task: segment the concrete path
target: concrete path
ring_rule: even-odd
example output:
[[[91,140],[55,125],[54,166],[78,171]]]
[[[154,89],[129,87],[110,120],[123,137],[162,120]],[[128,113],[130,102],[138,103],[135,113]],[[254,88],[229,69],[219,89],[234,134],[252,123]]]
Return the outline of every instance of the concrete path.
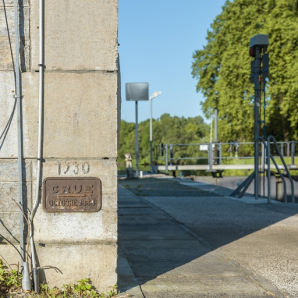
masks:
[[[119,180],[118,207],[119,234],[118,283],[121,290],[136,298],[183,297],[298,297],[298,245],[297,231],[298,225],[297,206],[287,206],[280,204],[253,203],[252,198],[245,198],[241,201],[227,197],[227,189],[190,181],[183,180],[182,185],[178,179],[144,179],[134,180]]]

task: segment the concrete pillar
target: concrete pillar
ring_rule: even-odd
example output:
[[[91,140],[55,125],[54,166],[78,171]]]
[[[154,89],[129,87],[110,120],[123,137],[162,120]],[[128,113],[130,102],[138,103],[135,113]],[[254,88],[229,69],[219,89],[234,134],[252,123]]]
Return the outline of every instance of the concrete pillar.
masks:
[[[99,211],[87,212],[48,212],[42,206],[45,199],[42,188],[42,194],[34,221],[34,236],[39,266],[49,265],[58,268],[63,274],[51,269],[41,270],[41,280],[48,282],[51,287],[73,282],[89,277],[100,291],[105,291],[117,282],[116,268],[117,260],[117,140],[120,105],[118,70],[117,12],[117,0],[94,0],[90,1],[76,0],[45,0],[45,87],[44,100],[43,151],[42,180],[49,178],[57,178],[63,184],[66,178],[98,178],[101,182],[101,207]],[[28,208],[31,209],[36,185],[36,169],[38,126],[38,65],[39,51],[38,0],[22,0],[20,11],[21,54],[22,70],[22,89],[24,165],[23,190]],[[10,198],[18,199],[17,136],[16,114],[6,136],[0,140],[0,216],[1,220],[0,233],[17,246],[19,236],[19,211]],[[3,13],[3,7],[1,1],[0,13],[0,130],[4,129],[13,105],[14,83]],[[15,250],[0,236],[0,253],[11,263],[17,263],[20,259]],[[13,0],[6,0],[6,4],[11,34],[14,34]]]

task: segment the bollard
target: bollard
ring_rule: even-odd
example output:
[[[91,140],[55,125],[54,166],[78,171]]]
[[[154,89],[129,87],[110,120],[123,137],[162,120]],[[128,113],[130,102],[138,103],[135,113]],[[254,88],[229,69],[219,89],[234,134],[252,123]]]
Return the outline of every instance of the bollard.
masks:
[[[281,178],[280,177],[276,177],[276,200],[278,201],[282,201],[283,199],[283,183]]]

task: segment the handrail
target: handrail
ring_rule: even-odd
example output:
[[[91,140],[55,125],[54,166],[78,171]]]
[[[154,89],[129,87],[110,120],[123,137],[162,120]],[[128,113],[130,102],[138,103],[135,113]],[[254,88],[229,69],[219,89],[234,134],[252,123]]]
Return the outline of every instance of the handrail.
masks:
[[[217,146],[219,146],[219,151],[221,156],[220,159],[245,159],[253,158],[253,156],[222,156],[222,146],[227,146],[227,145],[231,146],[240,145],[240,146],[247,145],[251,145],[254,143],[250,142],[239,142],[235,141],[235,142],[226,143],[220,142],[203,143],[183,144],[166,144],[163,146],[168,146],[172,147],[172,151],[174,147],[189,147],[191,146],[198,147],[202,145],[207,147],[208,149],[206,151],[212,150],[210,146],[210,144]],[[295,159],[294,153],[295,155],[295,146],[298,142],[298,141],[282,141],[280,142],[276,142],[276,144],[280,145],[280,154],[273,157],[277,158],[281,158],[280,157],[281,154],[283,156],[291,157],[291,162],[293,166]],[[207,157],[201,156],[185,157],[179,156],[181,157],[171,157],[171,160],[181,160],[194,159],[192,160],[200,159],[204,159],[209,160],[209,156],[205,156]],[[286,154],[282,154],[284,145],[286,145],[287,149],[286,150]],[[157,151],[159,150],[155,149],[156,153],[155,160],[158,159],[159,153],[158,155]],[[220,158],[217,157],[213,157],[214,160],[218,160]],[[161,145],[153,145],[157,147]],[[273,144],[275,143],[271,142],[269,143]],[[205,150],[200,150],[200,152],[201,152]],[[237,151],[232,151],[235,152]]]
[[[216,144],[220,143],[222,145],[233,145],[237,144],[244,145],[252,145],[255,143],[253,142],[242,142],[238,141],[228,142],[214,142],[213,140],[212,144]],[[193,146],[208,145],[211,143],[209,142],[205,142],[201,143],[196,143],[178,144],[168,143],[168,145],[177,146]],[[298,141],[280,141],[275,143],[280,144],[288,144],[293,143],[298,144]],[[159,146],[159,144],[155,144],[154,146]],[[271,144],[273,144],[272,142]]]
[[[279,168],[274,158],[280,158],[287,174],[290,180],[291,186],[291,194],[293,203],[295,203],[294,188],[293,181],[287,166],[285,162],[282,154],[278,147],[279,143],[282,149],[283,144],[287,144],[287,148],[291,147],[291,152],[292,166],[294,163],[295,145],[298,141],[276,142],[276,139],[272,135],[267,138],[267,142],[262,138],[260,136],[257,140],[261,141],[264,145],[267,155],[265,158],[267,161],[268,167],[267,165],[268,193],[268,203],[272,202],[271,201],[271,196],[270,173],[270,157],[272,161],[284,184],[284,195],[283,195],[285,203],[287,203],[287,199],[286,184],[284,177]],[[240,159],[253,158],[248,156],[244,157],[239,156],[233,157],[223,157],[219,148],[219,156],[213,156],[212,151],[213,144],[222,146],[223,145],[231,145],[238,144],[242,145],[247,144],[254,144],[250,142],[236,142],[225,143],[217,142],[206,143],[182,144],[165,144],[165,154],[164,158],[165,166],[165,171],[168,172],[169,158],[168,154],[169,150],[168,146],[172,147],[175,146],[192,146],[207,145],[207,150],[208,156],[204,157],[203,156],[191,157],[174,157],[171,154],[170,160],[171,164],[173,160],[208,160],[208,171],[213,171],[213,163],[216,159],[220,162],[223,159]],[[270,144],[274,144],[278,156],[273,156],[270,151]],[[159,160],[158,156],[159,155],[155,156],[155,160]],[[289,156],[289,150],[287,150],[287,156]],[[171,152],[174,149],[170,149]],[[263,171],[265,170],[263,167]],[[264,168],[264,161],[263,166]],[[272,142],[269,141],[272,140]]]
[[[275,148],[277,152],[280,157],[283,164],[285,170],[286,170],[288,178],[290,179],[291,185],[291,189],[292,203],[295,203],[294,190],[294,186],[292,178],[284,160],[278,148],[277,143],[274,137],[275,136],[270,135],[269,137],[268,135],[267,141],[270,145],[270,139],[273,140]],[[268,165],[267,170],[270,176],[270,166],[269,154],[276,168],[280,174],[281,178],[283,179],[284,187],[284,197],[285,203],[287,203],[286,186],[285,181],[283,176],[280,172],[276,163],[273,157],[270,152],[270,146],[267,146],[267,151]],[[271,199],[270,196],[270,177],[269,175],[268,178],[268,201],[269,203]]]
[[[258,137],[257,140],[260,140],[263,144],[267,153],[267,155],[266,157],[268,166],[267,167],[267,174],[268,192],[268,203],[271,203],[271,197],[270,192],[271,188],[270,173],[270,159],[271,158],[281,178],[283,182],[284,188],[284,198],[285,202],[287,201],[286,190],[286,185],[285,180],[277,164],[274,159],[274,158],[270,152],[270,146],[267,145],[265,141],[262,137]],[[270,158],[268,157],[270,156]]]

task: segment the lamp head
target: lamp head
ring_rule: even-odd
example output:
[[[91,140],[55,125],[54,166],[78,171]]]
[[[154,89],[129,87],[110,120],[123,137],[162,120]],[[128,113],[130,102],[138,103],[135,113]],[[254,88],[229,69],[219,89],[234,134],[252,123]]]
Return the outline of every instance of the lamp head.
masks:
[[[250,39],[250,45],[249,54],[251,57],[255,57],[256,46],[257,47],[261,48],[259,49],[264,49],[264,53],[267,49],[268,44],[269,46],[269,39],[268,35],[263,34],[259,34],[254,36]]]
[[[158,96],[162,93],[161,91],[158,91],[154,92],[150,98],[151,99],[152,99]]]

